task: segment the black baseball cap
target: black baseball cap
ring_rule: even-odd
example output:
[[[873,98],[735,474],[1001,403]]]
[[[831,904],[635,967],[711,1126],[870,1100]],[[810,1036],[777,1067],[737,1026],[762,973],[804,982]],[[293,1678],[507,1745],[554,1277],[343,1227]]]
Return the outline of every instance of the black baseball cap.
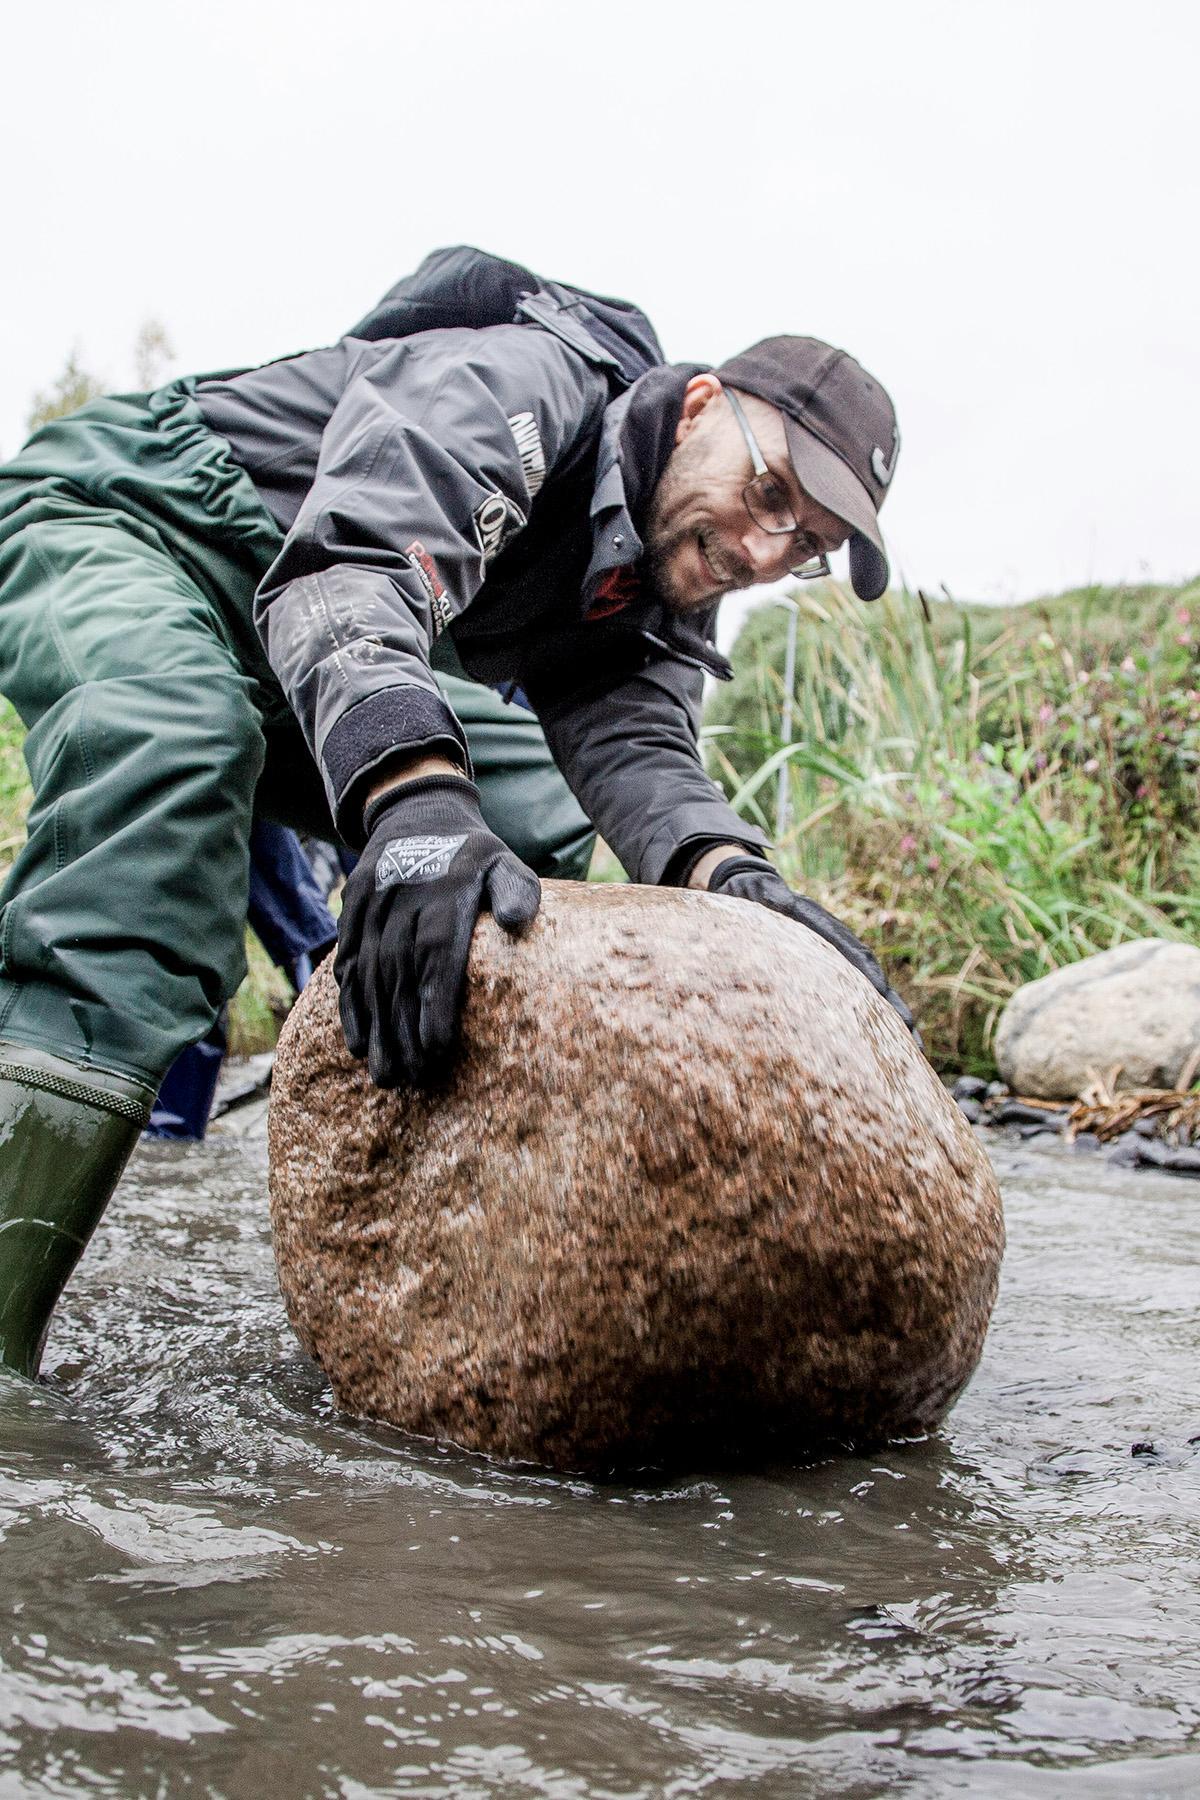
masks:
[[[849,554],[851,582],[858,597],[867,601],[879,598],[888,586],[889,569],[877,517],[894,473],[900,442],[894,407],[885,389],[848,353],[814,338],[779,335],[762,341],[714,370],[723,384],[766,401],[782,412],[791,460],[797,478],[806,493],[850,527]]]

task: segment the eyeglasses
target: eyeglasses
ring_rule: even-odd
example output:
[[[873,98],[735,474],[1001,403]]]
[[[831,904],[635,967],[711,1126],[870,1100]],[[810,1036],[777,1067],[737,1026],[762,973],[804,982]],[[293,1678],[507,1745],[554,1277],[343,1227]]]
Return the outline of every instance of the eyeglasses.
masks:
[[[755,476],[743,489],[743,499],[752,521],[769,535],[793,535],[798,549],[804,553],[801,562],[789,566],[788,572],[797,579],[808,580],[831,576],[827,553],[820,550],[817,538],[799,527],[788,491],[770,471],[739,401],[730,389],[723,387],[722,391],[729,402],[745,439]]]

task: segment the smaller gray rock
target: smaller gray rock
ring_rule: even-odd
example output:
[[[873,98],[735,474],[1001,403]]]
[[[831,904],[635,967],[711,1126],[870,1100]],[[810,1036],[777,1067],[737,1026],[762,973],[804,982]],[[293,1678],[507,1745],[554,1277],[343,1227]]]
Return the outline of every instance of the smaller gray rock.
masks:
[[[1140,1160],[1171,1173],[1200,1177],[1200,1149],[1187,1146],[1173,1146],[1154,1139],[1140,1141],[1139,1150]]]
[[[1141,1141],[1131,1132],[1125,1132],[1107,1146],[1105,1160],[1112,1165],[1120,1167],[1137,1167],[1141,1161]]]
[[[1056,1128],[1059,1121],[1066,1117],[1065,1110],[1049,1110],[1028,1105],[1016,1100],[1003,1100],[993,1108],[990,1115],[994,1123],[1004,1125],[1016,1125],[1030,1127],[1037,1130]]]
[[[961,1098],[956,1101],[960,1112],[967,1122],[974,1125],[986,1120],[986,1115],[982,1106],[978,1101],[970,1098]]]
[[[271,1051],[246,1058],[228,1059],[222,1068],[210,1116],[214,1122],[230,1112],[268,1094],[273,1072],[275,1052]]]
[[[1118,1069],[1117,1087],[1173,1087],[1200,1044],[1200,947],[1146,938],[1116,948],[1056,971],[1019,989],[1006,1006],[996,1031],[995,1052],[1001,1077],[1018,1093],[1040,1098],[1073,1098],[1096,1076]]]
[[[957,1102],[982,1100],[987,1095],[988,1083],[984,1078],[974,1076],[962,1075],[955,1081],[951,1090],[952,1096]]]
[[[1005,1097],[1012,1091],[1004,1081],[994,1080],[988,1083],[985,1089],[985,1098],[990,1101]]]

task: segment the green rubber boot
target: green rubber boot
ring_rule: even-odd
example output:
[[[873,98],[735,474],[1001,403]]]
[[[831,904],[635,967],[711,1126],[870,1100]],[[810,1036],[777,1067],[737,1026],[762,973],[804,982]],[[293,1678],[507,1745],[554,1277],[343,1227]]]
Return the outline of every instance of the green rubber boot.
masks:
[[[154,1089],[130,1078],[80,1066],[43,1051],[0,1042],[0,1364],[30,1378],[36,1375],[52,1311],[109,1199],[150,1112]]]

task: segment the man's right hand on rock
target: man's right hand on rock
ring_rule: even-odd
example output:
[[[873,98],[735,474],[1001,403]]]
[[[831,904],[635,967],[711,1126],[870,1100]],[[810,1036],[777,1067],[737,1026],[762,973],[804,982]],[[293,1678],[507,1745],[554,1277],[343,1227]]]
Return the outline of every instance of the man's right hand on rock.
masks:
[[[480,912],[487,909],[506,930],[518,931],[532,923],[540,903],[540,881],[483,823],[476,786],[462,775],[438,773],[405,781],[370,801],[364,818],[369,840],[344,889],[335,967],[343,1032],[351,1055],[367,1059],[371,1079],[381,1087],[429,1083],[445,1070],[455,1046],[472,934]]]
[[[911,1011],[901,995],[891,986],[874,954],[850,929],[813,900],[794,892],[774,867],[761,857],[732,854],[707,875],[707,891],[748,899],[790,918],[812,930],[849,962],[896,1012],[922,1050],[923,1043]]]

